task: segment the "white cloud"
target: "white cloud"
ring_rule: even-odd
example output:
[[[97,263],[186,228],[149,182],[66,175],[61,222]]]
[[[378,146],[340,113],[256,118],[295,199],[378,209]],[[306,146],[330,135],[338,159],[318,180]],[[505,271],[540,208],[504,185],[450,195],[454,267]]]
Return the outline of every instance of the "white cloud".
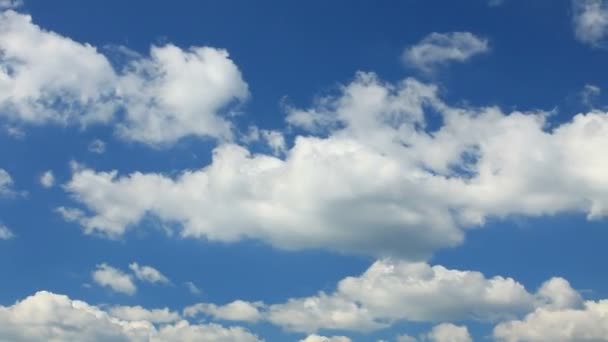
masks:
[[[14,234],[8,227],[2,224],[0,224],[0,240],[8,240],[14,238],[15,235]]]
[[[120,92],[124,97],[127,110],[126,121],[119,125],[118,132],[126,138],[151,144],[170,143],[189,135],[216,137],[222,139],[230,139],[232,135],[231,124],[219,114],[229,103],[244,101],[248,96],[248,88],[237,67],[229,58],[227,51],[206,47],[196,47],[185,51],[173,45],[167,45],[163,47],[152,47],[150,59],[139,60],[132,64],[132,70],[122,78]]]
[[[89,144],[88,149],[90,152],[98,154],[103,154],[105,151],[106,147],[105,142],[99,139],[95,139]]]
[[[440,33],[430,33],[418,43],[406,49],[403,54],[403,59],[405,63],[426,72],[432,72],[436,67],[455,62],[464,62],[476,55],[489,51],[489,44],[487,40],[479,37],[469,32],[462,32]]]
[[[198,341],[213,342],[259,342],[263,341],[242,327],[225,327],[215,324],[206,324],[192,325],[185,321],[181,321],[173,325],[166,325],[161,327],[157,333],[150,340],[150,342],[158,342],[181,341],[194,342]]]
[[[190,281],[188,281],[184,283],[186,287],[187,287],[190,293],[194,295],[200,295],[202,292],[197,285]]]
[[[181,320],[180,315],[176,312],[171,311],[167,308],[161,309],[151,309],[153,310],[146,309],[140,306],[112,306],[106,311],[112,316],[125,321],[148,321],[152,323],[169,323]]]
[[[215,324],[203,324],[193,325],[183,320],[173,324],[161,324],[158,328],[149,320],[124,320],[114,316],[110,313],[81,301],[71,299],[66,296],[41,291],[11,306],[0,306],[0,340],[20,342],[33,341],[121,341],[138,342],[151,341],[158,342],[181,341],[197,341],[226,342],[241,341],[245,342],[260,341],[257,337],[241,327],[225,327]]]
[[[45,31],[32,23],[30,16],[10,11],[0,13],[0,50],[2,54],[0,61],[0,112],[11,121],[38,124],[51,121],[60,123],[77,122],[84,124],[95,122],[106,122],[111,119],[116,106],[112,101],[106,100],[114,96],[112,86],[116,80],[114,72],[108,60],[91,45],[79,43],[54,33]]]
[[[489,279],[479,272],[450,270],[440,266],[432,266],[422,263],[412,263],[384,260],[376,262],[360,277],[348,277],[339,282],[335,293],[327,294],[322,292],[315,296],[291,299],[285,303],[272,305],[268,307],[268,319],[275,324],[294,331],[314,332],[320,329],[374,330],[388,326],[397,321],[453,321],[471,320],[494,321],[524,314],[539,306],[563,306],[574,301],[566,299],[573,291],[565,280],[556,278],[546,282],[537,294],[531,294],[522,285],[511,278],[495,277]],[[559,286],[546,285],[559,283]]]
[[[329,337],[312,334],[314,335],[310,335],[305,338],[300,340],[299,342],[351,342],[351,339],[347,337],[343,336],[335,336]]]
[[[190,317],[196,316],[200,314],[203,314],[211,316],[215,319],[221,320],[238,321],[255,322],[262,319],[262,313],[260,310],[264,305],[260,302],[252,303],[240,300],[237,300],[227,304],[219,306],[214,304],[204,303],[195,304],[184,309],[184,315]]]
[[[24,3],[23,0],[0,0],[0,10],[12,9],[17,8],[23,6]]]
[[[46,188],[50,188],[54,186],[55,182],[55,178],[53,172],[50,170],[48,170],[41,175],[40,180],[41,185]]]
[[[13,185],[13,180],[10,174],[5,170],[0,168],[0,197],[5,196],[10,196],[14,194]]]
[[[605,39],[608,33],[608,7],[604,1],[605,0],[572,0],[574,13],[574,18],[573,16],[575,34],[577,39],[582,42],[594,46],[600,46]]]
[[[152,283],[169,284],[170,282],[168,278],[160,272],[154,268],[150,266],[141,266],[135,262],[129,265],[129,267],[135,275],[137,279],[147,282]]]
[[[420,260],[428,258],[436,249],[460,245],[467,229],[483,225],[488,218],[551,215],[567,212],[585,213],[591,220],[608,214],[608,163],[603,153],[608,142],[608,113],[596,111],[575,115],[569,122],[550,124],[546,112],[519,112],[505,113],[496,107],[454,107],[442,102],[437,93],[437,87],[410,79],[394,84],[382,82],[373,74],[360,73],[353,82],[342,87],[340,95],[321,98],[310,110],[289,109],[288,123],[313,133],[296,137],[295,142],[282,158],[264,154],[253,154],[242,146],[224,143],[214,150],[211,165],[175,176],[137,172],[122,176],[116,171],[100,172],[82,167],[76,168],[65,190],[88,210],[76,219],[86,232],[118,237],[150,215],[174,224],[180,236],[227,242],[254,238],[284,249],[322,248],[342,252]],[[440,115],[443,125],[431,131],[425,128],[430,115]],[[320,138],[314,132],[324,132]]]
[[[170,144],[186,136],[210,137],[221,139],[231,139],[232,127],[225,117],[230,112],[231,104],[245,101],[249,94],[247,85],[243,80],[240,72],[225,50],[208,47],[192,47],[186,50],[170,44],[163,46],[152,46],[149,57],[127,56],[130,61],[125,67],[119,70],[114,69],[108,59],[93,46],[77,42],[55,33],[46,31],[33,24],[31,16],[9,11],[0,14],[0,102],[0,113],[10,122],[30,124],[58,123],[88,125],[94,123],[115,123],[119,135],[124,138],[154,145]],[[120,111],[124,114],[116,115]]]
[[[130,295],[136,294],[137,289],[131,276],[120,270],[103,263],[97,266],[96,270],[92,274],[93,281],[100,286],[111,288],[114,291]]]
[[[290,299],[285,302],[270,305],[259,302],[255,303],[240,301],[221,306],[205,303],[196,304],[184,309],[185,317],[196,317],[202,314],[217,320],[247,321],[251,322],[266,321],[290,331],[312,333],[325,329],[335,330],[370,331],[385,328],[399,321],[418,322],[461,321],[470,320],[492,322],[520,317],[538,308],[548,308],[559,309],[580,307],[582,302],[579,294],[571,288],[566,279],[554,278],[544,283],[536,293],[530,293],[518,282],[510,278],[499,277],[487,278],[480,272],[452,270],[423,263],[412,263],[400,261],[381,260],[376,262],[364,273],[357,277],[348,277],[339,282],[335,291],[331,293],[320,292],[314,296]]]
[[[471,342],[473,341],[468,331],[467,327],[463,326],[457,326],[453,324],[443,323],[432,328],[431,332],[429,332],[427,336],[430,342]]]
[[[592,341],[608,341],[608,300],[595,301],[587,301],[582,309],[564,309],[540,308],[526,316],[523,320],[500,323],[494,330],[494,336],[498,341],[513,342],[537,342],[550,341],[569,342]]]

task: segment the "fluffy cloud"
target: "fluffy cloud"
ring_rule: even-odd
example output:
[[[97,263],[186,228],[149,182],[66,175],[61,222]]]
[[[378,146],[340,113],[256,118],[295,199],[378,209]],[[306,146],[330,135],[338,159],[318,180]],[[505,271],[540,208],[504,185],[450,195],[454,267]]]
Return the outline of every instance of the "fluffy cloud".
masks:
[[[141,266],[135,262],[129,265],[129,267],[136,277],[139,280],[151,283],[169,284],[170,282],[168,278],[160,272],[154,268],[150,266]]]
[[[498,341],[515,342],[523,341],[532,342],[550,341],[567,342],[594,341],[608,341],[608,300],[595,301],[586,301],[582,309],[564,309],[540,308],[526,316],[524,320],[501,323],[494,330],[494,336]]]
[[[40,183],[43,187],[48,188],[50,188],[54,186],[55,182],[55,178],[53,172],[50,170],[48,170],[41,175],[40,179]]]
[[[290,108],[287,122],[295,128],[309,133],[298,136],[282,158],[264,154],[253,154],[244,147],[224,143],[214,150],[211,165],[174,176],[138,172],[122,176],[116,171],[100,172],[82,167],[76,169],[65,190],[88,210],[69,217],[81,224],[86,232],[118,237],[150,215],[174,224],[181,236],[228,242],[254,238],[284,249],[323,248],[341,252],[405,258],[411,260],[428,258],[435,250],[460,244],[467,229],[483,225],[487,218],[506,218],[514,215],[535,216],[574,212],[585,213],[591,219],[603,217],[608,211],[608,163],[604,157],[604,148],[608,142],[608,114],[597,111],[574,116],[571,121],[558,124],[550,123],[546,112],[521,112],[505,113],[496,107],[453,107],[440,100],[436,86],[408,79],[396,84],[382,82],[374,74],[359,73],[353,82],[343,87],[339,95],[320,98],[312,108],[304,110]],[[442,120],[438,128],[430,128],[434,120]]]
[[[243,328],[237,327],[226,328],[216,324],[208,324],[192,325],[185,321],[162,325],[157,328],[148,320],[123,320],[99,308],[77,300],[73,300],[65,296],[42,291],[11,306],[0,306],[0,340],[13,341],[131,341],[136,342],[153,341],[157,342],[166,341],[209,341],[213,342],[254,341],[260,341],[257,337]]]
[[[451,324],[446,323],[435,326],[428,334],[427,337],[429,341],[434,342],[471,342],[473,341],[468,331],[467,327],[463,326],[458,326]]]
[[[565,279],[554,278],[544,283],[536,293],[529,293],[521,284],[510,278],[499,277],[487,278],[480,272],[452,270],[423,263],[412,263],[400,261],[382,260],[376,262],[364,273],[357,277],[348,277],[340,281],[333,293],[320,292],[316,295],[302,298],[292,298],[285,302],[271,305],[238,301],[222,306],[204,303],[194,305],[184,309],[184,314],[190,318],[201,314],[222,320],[247,321],[267,321],[291,331],[313,333],[323,329],[361,331],[370,331],[387,327],[398,321],[425,322],[473,320],[484,321],[494,321],[519,317],[539,307],[557,309],[581,307],[582,300]]]
[[[126,121],[119,125],[119,133],[126,138],[153,144],[173,142],[187,135],[207,136],[228,139],[232,136],[230,123],[218,114],[233,101],[244,101],[248,96],[248,88],[235,64],[230,60],[227,51],[206,47],[198,47],[185,51],[172,45],[161,47],[152,47],[149,59],[138,60],[131,65],[132,70],[122,77],[120,92],[124,99],[127,110]]]
[[[303,339],[298,342],[351,342],[351,339],[347,337],[343,336],[335,336],[329,337],[312,334],[314,335],[310,335]]]
[[[167,308],[161,309],[155,309],[149,310],[139,306],[112,306],[107,310],[110,315],[119,319],[127,321],[148,321],[152,323],[169,323],[178,321],[181,319],[180,315],[176,312],[171,311]]]
[[[312,297],[292,299],[285,303],[272,305],[268,309],[268,319],[272,322],[293,331],[312,332],[323,329],[372,330],[385,327],[397,321],[435,321],[474,320],[494,321],[524,314],[539,306],[564,306],[577,303],[571,297],[574,292],[566,281],[559,278],[551,279],[543,285],[537,294],[531,294],[519,283],[510,278],[496,277],[488,279],[479,272],[450,270],[440,266],[432,266],[422,263],[409,263],[384,260],[375,262],[362,276],[345,278],[339,283],[335,292],[331,294],[320,293]]]
[[[104,263],[97,266],[96,270],[92,272],[93,281],[100,286],[104,287],[108,287],[114,291],[130,295],[136,294],[137,289],[131,276],[118,269],[117,269]]]
[[[0,13],[0,112],[9,122],[31,124],[55,123],[88,125],[94,123],[116,122],[118,134],[124,138],[155,145],[169,144],[186,136],[199,136],[229,139],[232,135],[231,125],[224,117],[225,112],[230,110],[231,104],[245,101],[248,96],[248,88],[237,67],[230,59],[226,51],[209,47],[195,47],[185,50],[170,44],[163,46],[151,46],[150,57],[129,56],[129,62],[117,71],[106,57],[91,45],[77,42],[55,33],[46,31],[32,23],[31,17],[11,10]]]
[[[0,240],[8,240],[14,238],[14,234],[9,228],[4,225],[0,224]]]
[[[575,33],[577,39],[582,42],[594,46],[600,46],[608,33],[608,7],[604,1],[605,0],[572,0],[574,11],[574,17],[573,17]]]
[[[487,52],[489,49],[488,41],[469,32],[453,32],[449,33],[432,33],[427,36],[418,43],[406,49],[402,56],[405,63],[426,72],[430,72],[435,68],[453,62],[464,62],[476,55]]]
[[[9,196],[13,194],[14,194],[13,185],[13,180],[10,174],[5,170],[0,168],[0,197],[5,196]]]
[[[184,315],[192,317],[200,314],[204,314],[220,320],[239,321],[256,322],[263,318],[260,310],[264,305],[260,302],[251,303],[240,300],[237,300],[225,305],[219,306],[214,304],[204,303],[195,304],[184,309]]]

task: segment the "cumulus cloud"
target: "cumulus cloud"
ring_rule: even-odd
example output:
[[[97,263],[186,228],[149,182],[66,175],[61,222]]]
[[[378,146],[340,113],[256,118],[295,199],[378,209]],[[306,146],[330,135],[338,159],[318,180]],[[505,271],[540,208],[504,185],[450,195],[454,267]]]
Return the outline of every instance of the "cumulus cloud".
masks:
[[[179,321],[181,318],[178,312],[171,311],[167,308],[161,309],[147,309],[140,306],[112,306],[106,311],[112,316],[125,321],[148,321],[152,323],[169,323]]]
[[[489,51],[489,44],[487,40],[479,37],[469,32],[462,32],[440,33],[430,33],[418,43],[406,49],[403,54],[403,61],[407,64],[426,72],[431,72],[437,67],[456,62],[466,62],[474,56]]]
[[[142,314],[141,320],[122,319],[95,306],[90,305],[82,301],[73,300],[66,296],[41,291],[10,306],[0,306],[0,340],[15,341],[127,341],[139,342],[150,341],[158,342],[171,341],[196,341],[227,342],[240,341],[247,342],[261,340],[242,327],[225,327],[215,324],[198,324],[194,325],[182,320],[175,323],[162,324],[157,327]]]
[[[544,283],[536,293],[530,293],[518,282],[510,278],[499,277],[487,278],[480,272],[452,270],[423,263],[412,263],[387,259],[375,262],[365,273],[356,277],[347,277],[339,282],[335,291],[331,293],[320,292],[310,297],[292,298],[285,302],[270,305],[258,302],[252,303],[238,301],[222,306],[205,303],[197,304],[184,309],[184,316],[191,317],[204,315],[221,320],[248,321],[268,321],[289,331],[312,333],[325,329],[335,330],[370,331],[385,328],[398,321],[421,322],[456,321],[471,320],[491,322],[519,317],[532,311],[536,308],[570,308],[580,306],[582,301],[566,280],[556,277]]]
[[[15,235],[14,234],[8,227],[2,224],[0,224],[0,240],[8,240],[14,238]]]
[[[39,180],[41,185],[45,188],[50,188],[54,186],[55,182],[55,178],[53,173],[50,169],[42,174]]]
[[[237,300],[227,304],[219,306],[214,304],[206,303],[201,303],[189,306],[184,309],[184,316],[193,317],[202,314],[207,315],[219,320],[221,320],[255,322],[262,319],[262,313],[260,310],[264,305],[260,302],[255,302],[253,303],[240,300]]]
[[[158,270],[150,266],[141,266],[135,262],[130,264],[129,263],[129,267],[136,277],[139,280],[151,283],[169,284],[170,280]]]
[[[466,326],[457,326],[453,324],[443,323],[432,328],[432,329],[427,335],[428,340],[432,342],[471,342],[473,341]]]
[[[254,154],[244,147],[228,143],[217,146],[210,165],[174,176],[137,172],[123,176],[116,171],[103,172],[81,167],[76,169],[64,189],[86,209],[75,219],[87,233],[118,237],[150,215],[173,224],[180,236],[227,242],[253,238],[283,249],[322,248],[342,252],[420,260],[428,258],[435,250],[458,245],[463,241],[466,230],[483,225],[488,218],[552,215],[567,212],[585,213],[592,220],[608,214],[608,163],[603,153],[608,142],[608,113],[597,111],[575,115],[570,121],[557,124],[550,122],[548,113],[540,111],[506,113],[496,107],[451,106],[440,99],[436,86],[409,79],[394,84],[383,82],[374,74],[360,72],[353,82],[342,87],[340,94],[321,98],[309,109],[290,108],[287,119],[289,124],[308,133],[298,136],[282,158],[266,154]],[[430,115],[440,115],[442,124],[436,128],[427,128]]]
[[[155,145],[169,144],[187,136],[211,137],[221,139],[230,139],[232,135],[231,124],[225,118],[233,104],[246,100],[249,94],[247,85],[243,80],[240,72],[225,50],[208,47],[192,47],[185,50],[171,44],[151,47],[149,56],[128,56],[129,62],[120,68],[115,69],[107,58],[92,45],[78,42],[55,33],[47,31],[33,24],[30,16],[9,10],[0,14],[0,113],[7,121],[29,124],[55,123],[89,125],[95,123],[115,123],[117,133],[123,138]]]
[[[608,299],[598,301],[588,301],[584,303],[584,307],[579,309],[566,309],[540,308],[526,316],[525,319],[501,323],[494,328],[494,336],[498,341],[513,342],[533,342],[550,341],[569,342],[592,341],[608,341]]]
[[[351,342],[351,339],[347,337],[343,336],[335,336],[329,337],[312,334],[314,335],[310,335],[305,338],[300,340],[299,342]]]
[[[120,270],[108,265],[104,263],[97,266],[96,270],[92,272],[93,281],[100,286],[109,288],[116,292],[123,293],[129,295],[135,295],[137,288],[133,281],[133,278],[129,275]]]
[[[575,35],[578,40],[584,43],[594,46],[601,46],[608,33],[608,7],[604,0],[572,0],[574,12],[573,20],[574,24]]]

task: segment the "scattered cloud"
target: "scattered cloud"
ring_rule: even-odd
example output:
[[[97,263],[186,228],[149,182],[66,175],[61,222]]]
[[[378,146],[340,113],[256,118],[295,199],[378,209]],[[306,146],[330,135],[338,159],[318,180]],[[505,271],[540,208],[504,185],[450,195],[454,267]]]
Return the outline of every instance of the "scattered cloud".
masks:
[[[123,293],[129,295],[135,295],[137,288],[131,276],[118,269],[117,269],[104,263],[97,266],[96,270],[92,274],[93,281],[100,286],[109,288],[116,292]]]
[[[601,93],[601,88],[597,86],[593,85],[587,84],[580,93],[581,103],[589,108],[594,108],[597,100]]]
[[[191,294],[196,295],[200,295],[202,292],[198,286],[192,282],[190,281],[188,281],[184,283],[187,288]]]
[[[97,154],[102,154],[104,153],[106,149],[106,145],[105,142],[99,139],[95,139],[89,144],[88,149],[91,152]]]
[[[48,170],[41,175],[40,180],[40,184],[45,188],[50,188],[54,186],[55,182],[55,178],[53,172],[50,170]]]
[[[7,240],[11,239],[15,237],[14,233],[6,226],[2,224],[0,224],[0,240]]]
[[[129,265],[129,267],[136,277],[139,280],[151,283],[169,284],[170,280],[164,275],[160,272],[154,268],[150,266],[140,266],[138,263],[134,262]]]
[[[431,72],[438,67],[451,63],[458,62],[465,62],[475,56],[489,51],[489,44],[487,39],[481,38],[469,32],[452,32],[450,33],[432,33],[422,39],[419,43],[407,48],[403,54],[403,60],[406,64],[414,67],[426,72]]]
[[[572,0],[574,14],[573,19],[575,35],[577,39],[583,43],[591,45],[591,46],[600,47],[608,34],[608,7],[604,0]]]
[[[10,174],[5,170],[0,168],[0,197],[11,196],[15,194],[14,190],[13,189],[13,180]]]

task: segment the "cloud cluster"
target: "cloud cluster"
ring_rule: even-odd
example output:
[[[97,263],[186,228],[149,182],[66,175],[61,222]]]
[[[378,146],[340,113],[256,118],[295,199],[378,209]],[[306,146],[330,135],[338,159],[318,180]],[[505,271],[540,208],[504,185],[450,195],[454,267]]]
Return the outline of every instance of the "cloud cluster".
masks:
[[[240,327],[225,327],[215,324],[191,324],[183,320],[173,323],[174,320],[158,319],[158,312],[144,313],[146,309],[139,309],[140,313],[123,309],[107,312],[95,306],[57,294],[41,291],[10,306],[0,306],[0,340],[7,341],[129,341],[137,342],[192,341],[226,342],[241,341],[245,342],[254,341],[261,341],[258,337]],[[125,318],[116,317],[114,313]],[[154,325],[162,322],[167,324]],[[157,322],[152,322],[150,318]]]
[[[105,172],[78,167],[64,189],[88,210],[72,212],[67,218],[82,225],[85,232],[118,237],[149,215],[174,224],[181,236],[228,242],[249,238],[257,239],[283,249],[323,248],[336,251],[379,256],[396,256],[412,260],[427,259],[436,249],[459,245],[463,240],[466,229],[483,225],[488,218],[503,218],[516,215],[535,216],[572,212],[584,213],[591,219],[603,217],[608,211],[608,165],[603,152],[608,140],[608,114],[597,111],[576,115],[568,122],[553,125],[547,112],[519,112],[505,113],[496,107],[476,107],[450,106],[440,99],[436,86],[409,79],[394,84],[383,82],[372,73],[359,73],[351,83],[343,86],[340,95],[321,97],[309,110],[290,108],[287,122],[296,129],[304,131],[281,158],[272,155],[251,153],[246,147],[228,143],[214,149],[211,165],[174,176],[138,172],[122,176],[116,171]],[[431,124],[441,121],[439,128]]]
[[[92,273],[93,281],[100,286],[107,287],[116,292],[123,293],[129,295],[133,295],[137,292],[137,287],[135,284],[135,278],[141,281],[151,283],[166,284],[170,284],[170,280],[164,275],[161,272],[150,266],[141,266],[137,263],[132,263],[128,266],[133,273],[133,275],[126,273],[121,270],[104,263],[98,265]]]
[[[285,302],[271,305],[238,301],[222,306],[205,303],[196,304],[185,309],[184,314],[190,318],[201,314],[222,320],[253,321],[265,320],[291,331],[313,333],[324,329],[358,331],[370,331],[387,327],[398,321],[423,322],[433,322],[473,320],[491,322],[519,317],[532,311],[536,308],[549,308],[554,310],[582,307],[582,298],[563,278],[553,278],[544,283],[536,293],[530,293],[518,282],[510,278],[499,277],[487,278],[480,272],[452,270],[439,266],[390,260],[376,261],[365,273],[357,277],[348,277],[339,282],[336,290],[332,293],[320,292],[316,295],[302,298],[292,298]]]
[[[10,122],[17,124],[33,124],[52,123],[88,125],[96,123],[115,123],[117,134],[123,138],[154,145],[170,144],[186,136],[210,137],[229,140],[232,136],[232,126],[223,116],[232,104],[244,101],[248,96],[248,88],[237,67],[232,61],[225,50],[208,47],[194,47],[184,50],[174,45],[152,46],[149,56],[129,56],[126,64],[115,68],[109,59],[94,46],[77,42],[53,32],[48,32],[33,24],[30,16],[9,10],[0,13],[0,115]]]

